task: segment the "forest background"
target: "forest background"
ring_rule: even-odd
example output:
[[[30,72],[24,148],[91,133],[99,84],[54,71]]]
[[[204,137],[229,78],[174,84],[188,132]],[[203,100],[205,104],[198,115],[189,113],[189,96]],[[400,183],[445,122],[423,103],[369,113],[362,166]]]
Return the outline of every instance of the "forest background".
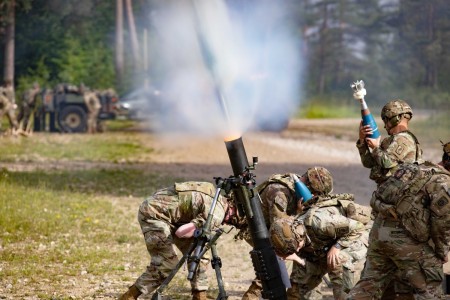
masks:
[[[291,25],[292,33],[302,43],[297,52],[305,61],[304,79],[298,95],[303,98],[303,103],[325,103],[339,106],[351,102],[349,95],[349,83],[357,79],[363,79],[370,85],[370,102],[380,106],[393,94],[408,100],[413,107],[439,109],[450,104],[450,34],[450,2],[443,0],[281,0],[278,5],[287,6],[283,19]],[[3,42],[1,65],[3,71],[3,81],[13,78],[18,94],[36,81],[45,87],[52,87],[59,82],[82,83],[99,89],[113,87],[122,94],[141,85],[147,80],[157,87],[160,80],[166,76],[165,72],[168,62],[160,59],[160,53],[150,52],[152,43],[161,43],[162,38],[155,29],[152,21],[156,18],[161,7],[177,1],[145,0],[125,1],[77,0],[2,0],[0,4],[0,32]],[[226,0],[227,4],[250,12],[257,1]]]
[[[189,136],[172,138],[159,136],[134,123],[129,128],[127,121],[113,120],[106,132],[98,135],[33,133],[29,138],[0,136],[0,253],[0,299],[117,299],[143,270],[148,262],[148,256],[136,218],[136,210],[143,199],[161,187],[181,180],[210,180],[215,176],[229,176],[230,167],[222,136],[202,140]],[[359,121],[359,106],[351,96],[350,83],[361,78],[367,83],[367,101],[375,115],[389,98],[401,97],[413,106],[415,116],[410,128],[419,137],[427,159],[437,162],[443,156],[439,139],[448,141],[450,90],[448,83],[450,78],[450,2],[446,0],[225,0],[225,4],[250,16],[256,6],[262,3],[283,5],[282,26],[288,24],[290,39],[298,41],[297,54],[304,64],[296,96],[300,105],[297,116],[310,117],[353,117],[340,120],[295,120],[281,133],[259,133],[244,136],[248,153],[260,156],[257,182],[276,172],[300,172],[313,164],[323,165],[336,174],[335,192],[352,192],[361,204],[367,204],[374,187],[368,176],[368,169],[362,168],[355,145]],[[22,93],[35,82],[50,88],[61,82],[86,85],[98,89],[114,87],[122,97],[148,83],[160,89],[172,77],[170,55],[156,51],[158,45],[167,41],[156,24],[170,26],[170,22],[160,23],[165,6],[189,2],[185,0],[0,0],[0,34],[3,42],[0,54],[1,82],[12,80],[20,102]],[[224,263],[223,273],[231,299],[240,299],[254,275],[246,244],[233,242],[234,231],[221,241],[220,248]],[[191,299],[190,288],[182,274],[168,293],[175,299]],[[218,293],[215,283],[211,279],[209,297]],[[270,34],[277,24],[266,27],[257,32]],[[208,125],[210,120],[204,115],[200,120]],[[184,51],[184,44],[180,38],[178,49]],[[281,59],[274,62],[285,66]],[[188,105],[198,110],[200,105]]]

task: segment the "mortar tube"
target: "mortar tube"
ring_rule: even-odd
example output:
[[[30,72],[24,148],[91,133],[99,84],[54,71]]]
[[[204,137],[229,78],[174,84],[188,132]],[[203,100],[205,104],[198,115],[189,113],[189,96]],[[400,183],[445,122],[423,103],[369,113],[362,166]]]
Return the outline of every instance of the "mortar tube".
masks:
[[[248,223],[254,250],[250,252],[255,271],[263,286],[263,297],[269,299],[287,299],[286,288],[282,278],[282,272],[276,255],[270,242],[268,228],[267,228],[261,206],[261,202],[260,195],[254,187],[253,182],[241,182],[240,186],[233,188],[236,197],[236,201],[243,205],[245,209],[245,216]],[[249,166],[248,161],[241,136],[235,140],[225,141],[226,146],[233,172],[235,178],[242,178],[250,181],[253,176],[248,176]]]

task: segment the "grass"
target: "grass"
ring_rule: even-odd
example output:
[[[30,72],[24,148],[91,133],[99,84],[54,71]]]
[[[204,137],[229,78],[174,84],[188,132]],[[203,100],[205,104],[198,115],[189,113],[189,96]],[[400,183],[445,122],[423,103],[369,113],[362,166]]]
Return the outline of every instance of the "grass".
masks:
[[[113,169],[109,170],[101,169],[89,169],[87,170],[63,171],[45,171],[23,172],[9,172],[5,170],[0,170],[0,174],[2,181],[6,180],[15,184],[19,189],[32,189],[45,191],[49,191],[73,193],[79,193],[85,195],[102,195],[120,197],[144,197],[151,194],[159,187],[164,186],[173,182],[174,178],[168,178],[159,176],[150,172],[133,169]]]
[[[70,296],[66,285],[72,282],[72,289],[81,283],[92,286],[92,293],[102,294],[98,286],[105,276],[130,281],[135,280],[124,275],[124,270],[132,269],[138,273],[142,270],[142,264],[148,263],[148,257],[134,213],[130,214],[130,210],[135,211],[143,198],[162,186],[165,186],[177,179],[159,177],[153,174],[145,174],[140,171],[95,170],[91,171],[66,172],[11,172],[0,170],[0,229],[0,281],[3,286],[11,286],[9,292],[19,298],[25,297],[29,290],[20,288],[25,284],[33,290],[43,287],[41,291],[37,290],[33,295],[39,295],[39,299],[85,299],[87,294]],[[51,292],[45,289],[45,281],[51,285]],[[130,249],[139,249],[130,254]]]
[[[121,133],[123,134],[108,133],[95,135],[79,134],[68,135],[46,134],[36,134],[40,138],[31,138],[3,139],[1,157],[2,161],[20,161],[50,159],[57,160],[90,161],[102,161],[113,162],[126,161],[132,159],[139,159],[139,157],[151,153],[153,149],[145,147],[138,138],[136,133]]]

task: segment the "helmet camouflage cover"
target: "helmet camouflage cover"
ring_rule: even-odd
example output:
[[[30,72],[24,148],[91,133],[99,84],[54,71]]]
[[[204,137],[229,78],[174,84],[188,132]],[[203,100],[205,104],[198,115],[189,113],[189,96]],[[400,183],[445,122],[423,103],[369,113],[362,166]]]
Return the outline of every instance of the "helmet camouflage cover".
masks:
[[[413,113],[411,108],[409,104],[408,104],[403,100],[399,99],[395,99],[387,103],[382,109],[381,113],[381,117],[384,121],[386,119],[388,120],[398,115],[405,114],[410,114],[411,118],[413,115]]]
[[[277,255],[284,257],[292,254],[296,252],[302,240],[304,240],[306,235],[305,228],[303,224],[297,221],[294,216],[288,216],[290,217],[280,218],[275,220],[272,224],[269,231],[270,236],[270,240],[272,244]]]
[[[322,167],[313,167],[308,169],[306,173],[303,176],[307,178],[308,181],[307,184],[313,194],[318,195],[326,195],[332,192],[333,188],[333,179],[331,174],[326,168]]]

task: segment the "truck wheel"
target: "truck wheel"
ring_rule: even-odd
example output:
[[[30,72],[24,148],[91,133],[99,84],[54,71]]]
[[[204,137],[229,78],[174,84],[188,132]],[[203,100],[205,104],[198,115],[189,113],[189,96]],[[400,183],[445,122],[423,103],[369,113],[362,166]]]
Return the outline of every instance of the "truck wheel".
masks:
[[[58,122],[62,132],[75,133],[86,132],[87,126],[87,118],[86,113],[81,107],[77,106],[67,106],[62,109],[58,117]]]

